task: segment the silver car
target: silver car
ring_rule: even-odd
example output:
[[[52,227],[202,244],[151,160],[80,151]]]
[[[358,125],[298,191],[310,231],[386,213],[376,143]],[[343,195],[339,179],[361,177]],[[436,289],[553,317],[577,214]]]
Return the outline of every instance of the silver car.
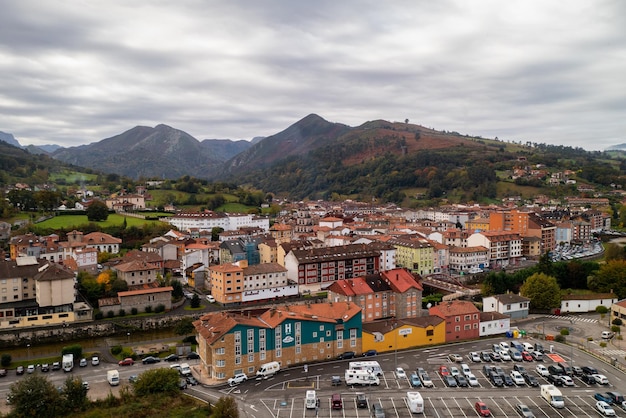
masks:
[[[527,405],[523,404],[517,404],[516,407],[517,410],[523,418],[535,418],[534,414]]]

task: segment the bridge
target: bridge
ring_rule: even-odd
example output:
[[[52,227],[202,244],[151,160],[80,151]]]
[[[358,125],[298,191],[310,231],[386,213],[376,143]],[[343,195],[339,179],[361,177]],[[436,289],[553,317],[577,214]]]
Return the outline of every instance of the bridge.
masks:
[[[443,296],[444,301],[452,300],[468,296],[472,296],[480,293],[480,289],[472,289],[465,286],[459,281],[453,277],[446,274],[434,274],[422,277],[422,283],[423,285],[438,289],[448,292],[449,294]]]

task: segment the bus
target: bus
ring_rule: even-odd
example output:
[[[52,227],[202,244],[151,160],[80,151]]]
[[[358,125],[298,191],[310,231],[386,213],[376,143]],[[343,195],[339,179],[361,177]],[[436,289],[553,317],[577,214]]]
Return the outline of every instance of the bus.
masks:
[[[380,377],[384,375],[380,365],[377,361],[354,361],[349,363],[349,370],[365,370],[370,372],[375,375]]]

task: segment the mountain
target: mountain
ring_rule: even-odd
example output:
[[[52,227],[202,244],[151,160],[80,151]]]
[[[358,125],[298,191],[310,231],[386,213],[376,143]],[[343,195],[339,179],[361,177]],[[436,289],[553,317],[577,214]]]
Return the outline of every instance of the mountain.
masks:
[[[626,149],[626,143],[621,143],[623,144],[619,144],[611,146],[607,148],[606,147],[606,151],[625,151]]]
[[[7,133],[3,132],[0,131],[0,141],[3,141],[9,144],[20,148],[22,147],[12,134]]]
[[[206,140],[201,142],[183,131],[162,124],[155,127],[138,126],[119,135],[91,144],[56,150],[51,156],[67,163],[94,168],[100,171],[117,174],[136,179],[141,178],[165,178],[174,179],[187,175],[203,178],[211,177],[220,170],[222,162],[249,146],[248,141],[234,141]]]

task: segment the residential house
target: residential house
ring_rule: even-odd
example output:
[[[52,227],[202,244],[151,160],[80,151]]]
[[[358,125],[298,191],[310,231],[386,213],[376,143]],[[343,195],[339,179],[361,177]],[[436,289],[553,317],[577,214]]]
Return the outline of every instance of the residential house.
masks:
[[[603,306],[609,309],[618,301],[617,295],[613,293],[594,293],[590,294],[569,294],[561,296],[561,307],[560,309],[561,313],[582,313],[595,312],[598,306]]]
[[[514,293],[503,294],[495,295],[483,298],[483,312],[497,312],[508,316],[512,319],[519,319],[528,317],[530,304],[530,299]]]
[[[437,344],[443,344],[446,340],[446,333],[445,320],[437,316],[425,316],[425,317],[401,319],[389,319],[363,323],[362,342],[362,351],[375,350],[379,353],[418,347],[422,347]]]
[[[493,311],[491,312],[480,312],[480,326],[479,337],[487,337],[497,335],[501,335],[510,330],[510,316]]]
[[[521,239],[519,234],[503,231],[485,231],[470,235],[467,239],[467,246],[472,247],[476,247],[481,246],[487,248],[490,267],[505,267],[511,264],[516,264],[521,255]]]
[[[446,334],[445,341],[449,342],[476,339],[479,337],[480,312],[472,302],[459,300],[443,302],[430,308],[428,314],[437,316],[445,320],[446,326]]]

